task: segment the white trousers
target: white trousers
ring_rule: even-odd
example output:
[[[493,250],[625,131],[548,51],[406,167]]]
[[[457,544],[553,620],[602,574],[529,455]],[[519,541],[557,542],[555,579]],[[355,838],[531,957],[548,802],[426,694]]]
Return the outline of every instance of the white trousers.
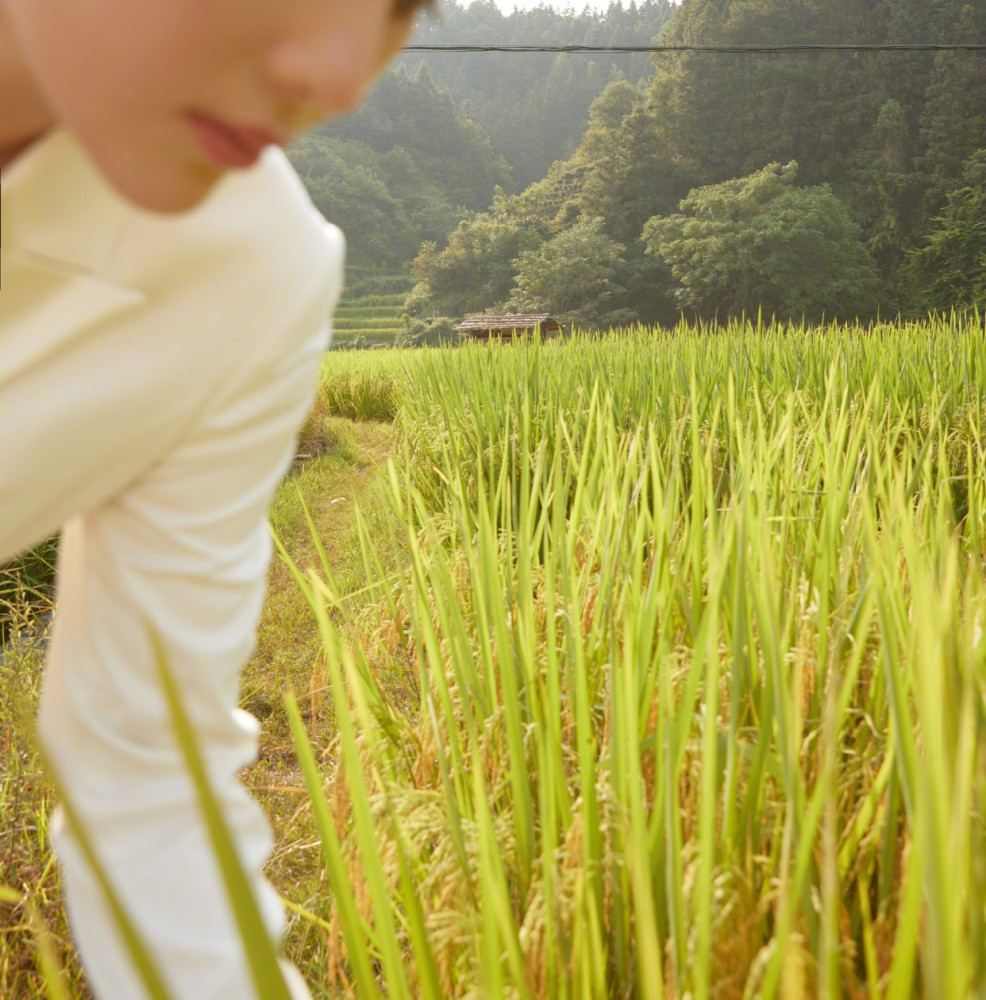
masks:
[[[73,637],[72,618],[85,608],[64,602],[56,618],[40,716],[41,737],[62,785],[68,790],[116,892],[150,950],[174,1000],[255,1000],[247,962],[201,815],[197,795],[167,727],[152,654],[129,661],[125,674],[107,669],[107,656],[89,656],[76,647],[68,657],[63,645]],[[276,944],[283,931],[283,911],[276,892],[259,874],[273,844],[263,812],[236,777],[237,771],[254,759],[259,728],[253,717],[235,707],[235,686],[220,676],[184,678],[177,657],[173,667],[179,678],[186,710],[201,722],[198,734],[214,790],[235,840],[243,867],[253,878],[262,916]],[[60,808],[52,819],[51,834],[61,864],[70,923],[93,991],[100,1000],[144,1000],[146,995],[100,888]],[[75,550],[86,538],[81,524],[68,526],[63,541],[63,565],[72,563]],[[309,994],[297,970],[281,963],[293,999],[308,1000]],[[137,635],[127,640],[130,649],[140,648]]]

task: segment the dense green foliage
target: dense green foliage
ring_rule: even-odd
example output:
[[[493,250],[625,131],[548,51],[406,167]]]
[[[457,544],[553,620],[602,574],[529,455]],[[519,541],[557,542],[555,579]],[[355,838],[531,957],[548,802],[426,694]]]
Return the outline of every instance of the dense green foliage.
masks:
[[[414,165],[454,205],[477,211],[489,205],[496,185],[509,182],[509,167],[496,153],[482,130],[456,107],[450,94],[436,87],[426,66],[421,66],[413,76],[400,68],[386,73],[359,109],[348,117],[323,124],[316,133],[339,140],[364,142],[379,155],[393,155],[395,150],[402,150]],[[406,169],[408,161],[402,159],[395,168],[391,183],[400,184],[400,169]]]
[[[603,232],[603,220],[583,218],[537,248],[521,254],[516,261],[515,289],[508,304],[511,311],[526,313],[550,312],[568,322],[596,325],[615,325],[635,317],[620,313],[618,304],[623,288],[616,283],[615,276],[623,262],[623,247]]]
[[[515,269],[512,261],[525,251],[535,248],[541,243],[543,228],[509,224],[484,213],[467,223],[462,223],[449,235],[447,247],[442,251],[433,241],[423,245],[411,268],[424,283],[424,289],[418,289],[409,302],[409,306],[418,305],[423,308],[432,300],[450,315],[462,314],[475,309],[476,300],[492,304],[506,300],[510,296]]]
[[[613,81],[593,104],[584,138],[573,155],[519,195],[497,197],[489,211],[456,231],[456,244],[443,254],[437,246],[417,270],[424,283],[415,301],[451,313],[502,307],[510,298],[508,275],[519,274],[517,243],[548,242],[580,219],[602,219],[605,233],[622,247],[623,262],[614,282],[626,290],[619,305],[646,320],[672,321],[682,307],[698,315],[729,314],[762,306],[780,317],[854,312],[890,314],[973,304],[981,300],[982,264],[975,251],[982,210],[982,149],[986,143],[986,56],[970,52],[897,53],[744,55],[685,53],[659,55],[646,82]],[[986,42],[986,8],[960,0],[684,0],[672,13],[660,39],[671,44]],[[766,164],[798,162],[797,185],[785,193],[788,208],[832,215],[828,230],[761,242],[762,231],[742,235],[744,208],[732,210],[741,260],[719,259],[701,280],[690,277],[700,245],[675,222],[649,222],[696,214],[714,185],[723,197],[738,197],[761,179]],[[479,256],[471,254],[470,225],[496,234],[496,240],[479,240]],[[766,211],[752,227],[765,224],[779,238],[781,229]],[[725,249],[712,241],[704,249],[728,259]]]
[[[675,297],[682,309],[707,313],[719,307],[729,314],[802,315],[814,322],[822,318],[866,316],[876,305],[877,273],[875,262],[861,240],[860,230],[843,203],[827,187],[796,188],[797,163],[782,167],[775,163],[748,177],[693,190],[681,204],[681,214],[653,218],[643,227],[647,252],[661,256],[670,266],[676,285]]]
[[[958,303],[986,312],[986,150],[982,150],[967,161],[963,168],[963,186],[948,195],[948,204],[942,215],[934,220],[938,225],[927,237],[925,245],[913,253],[910,263],[910,273],[917,298],[930,309],[946,310]]]
[[[291,147],[290,156],[321,211],[346,231],[353,263],[391,268],[407,263],[426,240],[445,245],[449,232],[464,218],[491,205],[496,186],[513,191],[543,176],[553,161],[572,155],[584,130],[589,106],[617,71],[641,82],[650,70],[647,56],[599,58],[588,62],[580,56],[532,55],[476,57],[456,54],[408,55],[384,76],[362,107],[347,118],[327,123]],[[625,10],[616,3],[606,14],[561,12],[546,8],[504,15],[491,1],[464,5],[451,0],[441,5],[439,19],[423,19],[413,40],[430,44],[448,42],[556,42],[646,44],[660,32],[672,9],[668,0],[650,0]]]

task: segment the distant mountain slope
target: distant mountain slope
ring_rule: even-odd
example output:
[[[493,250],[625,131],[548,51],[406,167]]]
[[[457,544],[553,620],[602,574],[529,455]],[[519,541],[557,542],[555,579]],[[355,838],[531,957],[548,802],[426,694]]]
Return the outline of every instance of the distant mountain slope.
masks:
[[[404,55],[401,62],[413,71],[424,62],[438,86],[446,89],[488,136],[513,169],[516,182],[521,188],[545,175],[552,162],[572,155],[586,126],[590,105],[616,73],[636,84],[652,74],[651,57],[645,54],[626,55],[433,53]],[[443,0],[435,17],[423,17],[410,44],[522,44],[647,45],[657,40],[675,9],[670,0],[644,0],[625,7],[614,1],[605,12],[562,10],[541,6],[531,10],[503,14],[491,0],[478,0],[467,6],[458,0]]]

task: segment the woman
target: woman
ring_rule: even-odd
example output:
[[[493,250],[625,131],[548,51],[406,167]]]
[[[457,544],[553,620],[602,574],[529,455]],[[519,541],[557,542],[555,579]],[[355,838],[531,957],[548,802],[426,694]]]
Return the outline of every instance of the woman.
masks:
[[[239,671],[251,651],[270,551],[264,515],[272,493],[289,463],[327,339],[327,318],[341,289],[342,237],[319,217],[278,147],[325,117],[351,110],[402,43],[421,4],[404,0],[0,0],[0,428],[0,561],[61,528],[57,609],[40,715],[40,737],[89,830],[123,902],[148,941],[174,997],[203,1000],[253,997],[248,971],[158,685],[149,633],[159,636],[199,735],[211,774],[273,937],[283,928],[279,901],[258,874],[271,847],[265,819],[234,776],[256,754],[257,722],[236,708]],[[94,994],[105,1000],[144,997],[94,879],[61,818],[51,827],[63,870],[70,920]],[[286,970],[295,997],[308,995],[295,970]]]

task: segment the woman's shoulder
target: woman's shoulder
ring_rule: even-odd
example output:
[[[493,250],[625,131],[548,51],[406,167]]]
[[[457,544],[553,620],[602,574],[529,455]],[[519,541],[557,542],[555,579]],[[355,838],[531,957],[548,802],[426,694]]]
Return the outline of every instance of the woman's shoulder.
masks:
[[[121,236],[111,265],[114,280],[148,287],[209,279],[242,286],[258,281],[271,290],[341,274],[344,252],[343,234],[319,213],[283,151],[269,146],[253,168],[224,176],[199,207],[176,216],[163,216],[135,209]]]
[[[195,209],[174,215],[157,214],[133,206],[109,186],[72,134],[58,129],[30,148],[2,172],[2,247],[25,251],[101,279],[154,296],[205,282],[258,286],[272,291],[341,272],[345,244],[341,233],[321,216],[282,150],[269,146],[252,168],[224,175]]]
[[[314,252],[338,249],[341,233],[323,217],[313,203],[301,179],[295,171],[283,150],[270,145],[263,152],[257,164],[249,170],[229,174],[219,183],[203,208],[203,214],[221,226],[227,222],[231,213],[238,215],[248,233],[255,234],[263,243],[280,247],[302,243]]]

